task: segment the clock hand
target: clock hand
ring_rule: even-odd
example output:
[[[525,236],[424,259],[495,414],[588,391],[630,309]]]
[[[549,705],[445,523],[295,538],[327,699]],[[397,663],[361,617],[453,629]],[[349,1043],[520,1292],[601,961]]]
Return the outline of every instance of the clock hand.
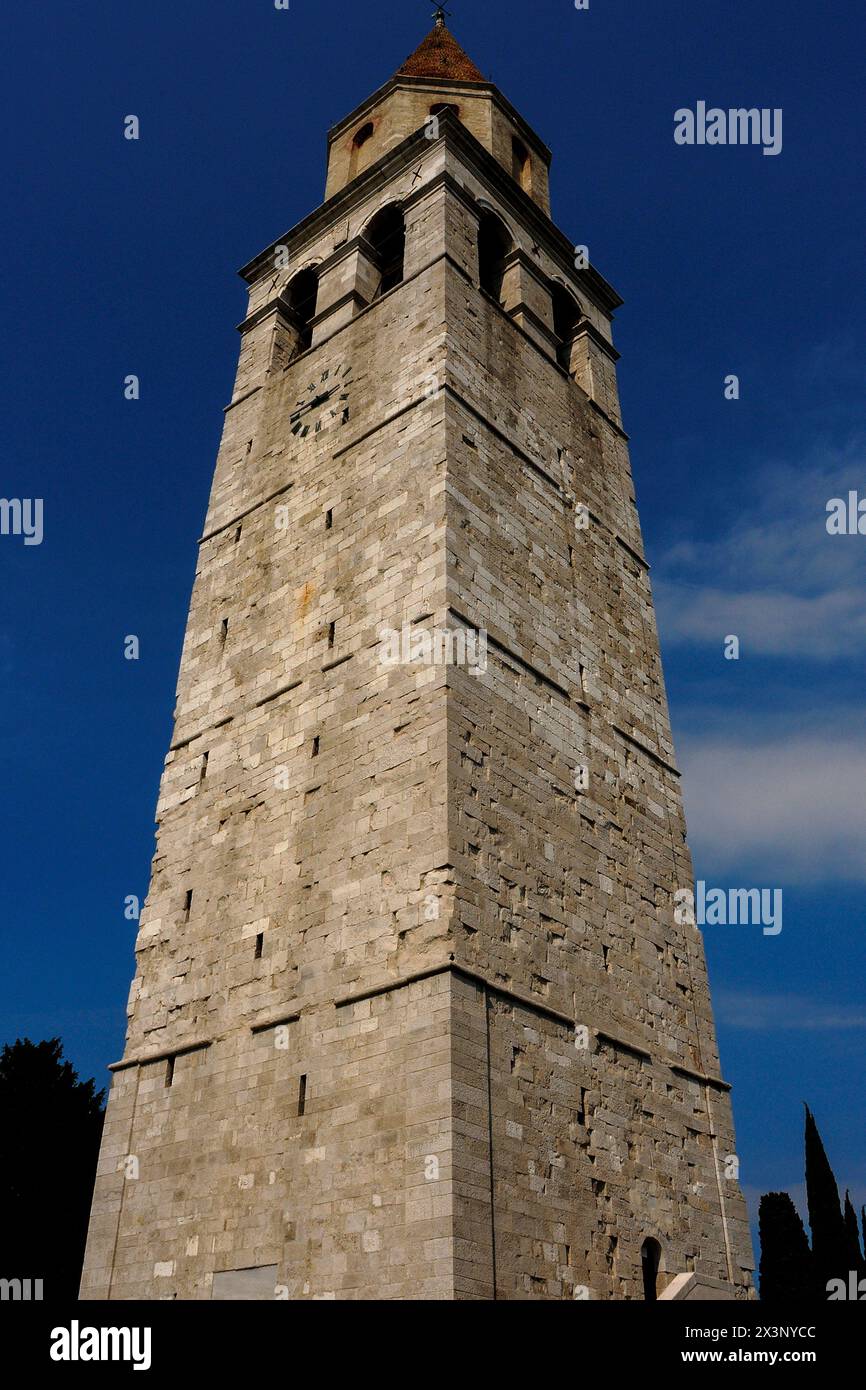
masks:
[[[318,396],[300,409],[296,411],[290,416],[290,420],[294,421],[298,419],[306,413],[324,403],[330,398],[331,392],[327,392]]]

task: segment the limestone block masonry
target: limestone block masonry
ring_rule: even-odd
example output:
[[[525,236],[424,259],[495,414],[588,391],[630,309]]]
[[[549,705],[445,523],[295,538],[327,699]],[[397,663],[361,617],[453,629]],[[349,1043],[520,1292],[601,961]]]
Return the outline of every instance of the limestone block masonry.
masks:
[[[251,297],[200,550],[180,668],[174,733],[162,780],[151,885],[140,923],[124,1057],[115,1065],[81,1289],[83,1299],[638,1299],[688,1285],[692,1297],[751,1297],[752,1259],[727,1087],[721,1077],[700,931],[675,921],[673,893],[693,882],[651,596],[618,400],[611,318],[621,300],[594,268],[575,269],[574,248],[546,213],[547,149],[439,25],[418,57],[337,129],[328,201],[243,270]],[[387,108],[384,148],[353,162],[351,144]],[[467,635],[484,643],[482,660],[459,660]],[[384,632],[402,634],[398,657],[385,659]]]

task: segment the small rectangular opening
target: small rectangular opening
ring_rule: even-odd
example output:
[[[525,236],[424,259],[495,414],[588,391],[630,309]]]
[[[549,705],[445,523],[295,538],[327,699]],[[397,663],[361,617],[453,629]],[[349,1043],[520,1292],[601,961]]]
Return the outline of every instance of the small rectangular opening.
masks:
[[[307,1076],[304,1074],[299,1077],[298,1100],[298,1116],[303,1116],[305,1112],[307,1081]]]
[[[165,1088],[171,1087],[173,1083],[175,1063],[175,1056],[171,1056],[166,1059]]]
[[[193,890],[189,889],[185,894],[184,907],[184,920],[188,920],[190,915],[193,898]]]
[[[229,621],[227,618],[222,618],[220,626],[219,635],[221,644],[225,644],[227,636]]]
[[[325,520],[325,526],[326,530],[331,530],[333,526],[333,509],[326,509]]]
[[[328,634],[328,648],[333,649],[335,642],[336,621],[332,621],[329,625]]]
[[[318,756],[320,749],[320,736],[316,735],[313,739],[311,756],[314,758]]]
[[[255,946],[254,959],[262,959],[264,934],[260,932],[257,935],[255,941]]]
[[[200,771],[200,777],[199,779],[200,783],[204,781],[207,775],[207,770],[209,757],[209,753],[207,751],[203,753]]]
[[[235,533],[234,542],[236,544],[238,544],[241,538],[242,530],[242,526],[238,525]]]

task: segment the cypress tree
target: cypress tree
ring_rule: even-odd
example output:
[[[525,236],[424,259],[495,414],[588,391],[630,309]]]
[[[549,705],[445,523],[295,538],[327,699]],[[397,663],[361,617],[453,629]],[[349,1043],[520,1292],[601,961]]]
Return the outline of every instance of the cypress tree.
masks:
[[[64,1059],[61,1040],[56,1038],[35,1043],[25,1039],[3,1047],[0,1056],[0,1248],[3,1277],[44,1279],[44,1300],[75,1300],[77,1296],[103,1121],[102,1092],[97,1093],[93,1080],[81,1081],[70,1062]]]
[[[846,1189],[844,1208],[844,1216],[850,1264],[850,1269],[857,1271],[859,1277],[863,1277],[866,1272],[866,1263],[861,1252],[857,1219],[848,1191]]]
[[[831,1279],[841,1279],[846,1283],[851,1269],[848,1236],[840,1204],[837,1184],[813,1116],[806,1105],[805,1142],[806,1164],[806,1186],[814,1268],[820,1297],[827,1298],[827,1285]]]
[[[759,1210],[760,1256],[760,1300],[768,1304],[785,1305],[795,1301],[810,1301],[816,1297],[815,1277],[812,1256],[802,1221],[788,1193],[774,1192],[762,1196]]]

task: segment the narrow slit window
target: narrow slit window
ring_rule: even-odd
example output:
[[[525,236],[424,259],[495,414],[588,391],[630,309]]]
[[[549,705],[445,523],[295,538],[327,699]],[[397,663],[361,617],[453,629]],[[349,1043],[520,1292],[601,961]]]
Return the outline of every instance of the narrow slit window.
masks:
[[[166,1059],[166,1068],[164,1085],[167,1089],[173,1085],[175,1065],[175,1057],[171,1056]]]
[[[188,921],[190,916],[193,899],[193,890],[190,889],[186,891],[184,903],[184,921]]]
[[[531,191],[532,177],[532,169],[530,153],[525,145],[515,136],[512,140],[512,174],[516,182],[527,192]]]
[[[209,752],[205,751],[202,756],[199,781],[200,785],[206,779],[207,775],[209,755]]]
[[[658,1278],[661,1256],[661,1247],[655,1239],[649,1238],[644,1241],[641,1250],[641,1260],[644,1296],[645,1301],[655,1302],[658,1298]]]
[[[307,1086],[307,1078],[306,1074],[302,1074],[299,1079],[298,1096],[298,1107],[297,1112],[299,1117],[304,1115],[305,1111]]]
[[[333,509],[327,509],[325,516],[325,529],[330,531],[333,527]]]
[[[320,736],[317,735],[313,737],[312,746],[311,757],[315,758],[319,756],[320,746]]]
[[[223,618],[221,621],[219,633],[219,637],[221,645],[225,644],[227,637],[229,622],[228,618]]]
[[[375,132],[375,126],[372,121],[368,121],[355,133],[352,139],[349,158],[349,178],[353,180],[360,171],[360,165],[369,163],[369,151],[363,157],[361,152],[373,136]]]
[[[333,649],[335,642],[336,622],[332,621],[329,625],[328,632],[328,645],[329,649]]]
[[[263,949],[264,934],[261,932],[257,934],[255,941],[255,946],[254,959],[262,959]]]

